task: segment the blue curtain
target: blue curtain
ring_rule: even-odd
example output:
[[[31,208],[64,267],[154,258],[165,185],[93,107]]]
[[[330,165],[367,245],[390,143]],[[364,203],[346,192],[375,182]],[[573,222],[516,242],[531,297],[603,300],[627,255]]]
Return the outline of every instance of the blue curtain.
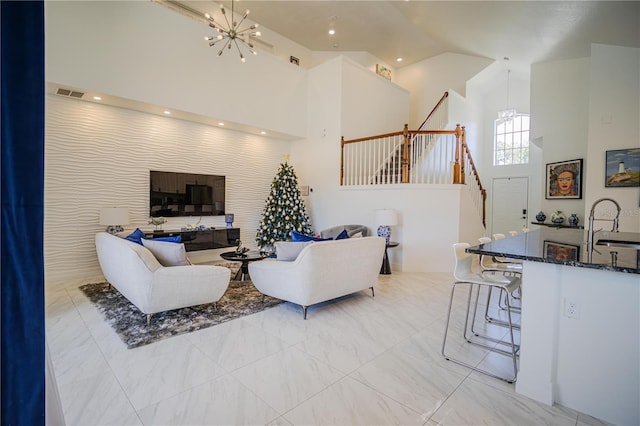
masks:
[[[1,225],[0,229],[1,243],[0,325],[1,331],[1,425],[37,425],[45,423],[45,371],[43,226],[44,160],[44,3],[40,1],[4,1],[0,2],[1,49],[0,53],[1,95]]]

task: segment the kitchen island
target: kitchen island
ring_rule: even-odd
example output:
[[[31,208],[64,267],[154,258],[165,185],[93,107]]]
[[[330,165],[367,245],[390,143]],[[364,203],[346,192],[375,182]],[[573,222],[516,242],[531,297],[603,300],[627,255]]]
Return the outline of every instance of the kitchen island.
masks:
[[[557,403],[615,424],[640,424],[640,253],[632,243],[640,241],[640,234],[597,232],[594,241],[625,242],[619,246],[595,244],[591,255],[586,251],[587,230],[543,228],[537,230],[473,247],[466,250],[472,253],[516,258],[523,261],[520,365],[516,386],[516,392],[548,404]]]

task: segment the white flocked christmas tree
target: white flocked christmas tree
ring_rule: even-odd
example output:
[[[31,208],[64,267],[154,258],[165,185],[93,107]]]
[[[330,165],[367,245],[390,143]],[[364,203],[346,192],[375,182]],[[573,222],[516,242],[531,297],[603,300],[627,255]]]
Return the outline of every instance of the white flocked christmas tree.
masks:
[[[275,242],[291,240],[291,230],[307,235],[311,235],[313,231],[302,199],[294,169],[285,161],[280,167],[271,185],[271,189],[262,213],[262,218],[257,231],[256,238],[257,245],[262,248],[272,246]]]

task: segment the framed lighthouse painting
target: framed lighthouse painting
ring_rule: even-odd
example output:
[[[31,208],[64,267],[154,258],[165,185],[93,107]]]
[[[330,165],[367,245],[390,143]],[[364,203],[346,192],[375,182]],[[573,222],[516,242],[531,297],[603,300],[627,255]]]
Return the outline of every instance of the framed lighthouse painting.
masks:
[[[618,150],[606,151],[605,187],[640,187],[640,148],[632,148]]]

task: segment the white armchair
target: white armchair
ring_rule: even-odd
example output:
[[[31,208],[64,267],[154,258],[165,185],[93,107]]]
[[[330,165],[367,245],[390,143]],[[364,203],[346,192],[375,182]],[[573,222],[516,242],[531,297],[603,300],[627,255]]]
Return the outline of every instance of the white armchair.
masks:
[[[295,260],[291,261],[265,260],[249,264],[249,272],[255,287],[264,294],[300,305],[303,309],[303,318],[306,319],[308,306],[369,288],[373,289],[377,281],[385,247],[385,239],[378,237],[365,237],[312,243],[304,247]]]
[[[152,315],[159,312],[218,301],[226,291],[230,278],[230,270],[224,267],[208,265],[194,265],[163,267],[148,249],[141,245],[101,231],[95,238],[98,259],[103,273],[107,281],[142,312],[147,315],[147,324],[150,323]]]

